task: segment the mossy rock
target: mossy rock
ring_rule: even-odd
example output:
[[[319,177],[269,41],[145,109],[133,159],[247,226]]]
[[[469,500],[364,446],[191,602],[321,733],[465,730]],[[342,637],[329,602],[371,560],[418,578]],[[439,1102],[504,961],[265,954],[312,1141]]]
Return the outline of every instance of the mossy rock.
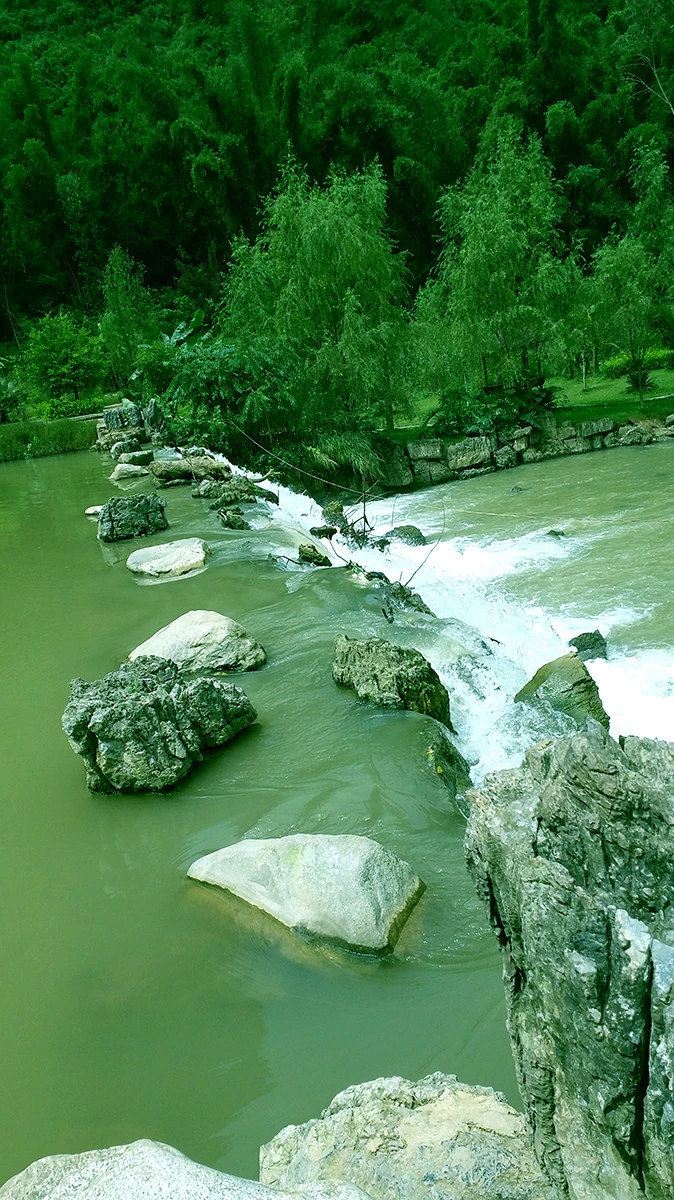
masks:
[[[515,701],[534,703],[539,700],[547,702],[551,707],[571,717],[580,727],[584,727],[588,716],[608,729],[609,718],[603,706],[596,683],[577,654],[568,653],[542,666],[533,677],[515,696]]]

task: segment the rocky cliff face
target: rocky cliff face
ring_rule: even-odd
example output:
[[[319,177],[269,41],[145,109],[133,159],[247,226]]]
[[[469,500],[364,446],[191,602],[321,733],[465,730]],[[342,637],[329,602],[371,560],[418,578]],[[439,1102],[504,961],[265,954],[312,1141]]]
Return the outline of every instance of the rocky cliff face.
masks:
[[[467,834],[468,861],[502,947],[512,1043],[538,1158],[562,1195],[579,1200],[664,1200],[674,1193],[674,745],[629,737],[619,745],[600,728],[532,747],[520,769],[494,774],[471,796],[472,808]]]

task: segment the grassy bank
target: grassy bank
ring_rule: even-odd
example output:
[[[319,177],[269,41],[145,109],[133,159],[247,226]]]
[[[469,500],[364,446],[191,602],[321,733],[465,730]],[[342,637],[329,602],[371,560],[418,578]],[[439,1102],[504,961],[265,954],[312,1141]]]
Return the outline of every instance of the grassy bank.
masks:
[[[0,424],[0,463],[27,458],[33,458],[88,449],[93,445],[96,433],[96,421],[60,419],[51,421],[30,420]]]

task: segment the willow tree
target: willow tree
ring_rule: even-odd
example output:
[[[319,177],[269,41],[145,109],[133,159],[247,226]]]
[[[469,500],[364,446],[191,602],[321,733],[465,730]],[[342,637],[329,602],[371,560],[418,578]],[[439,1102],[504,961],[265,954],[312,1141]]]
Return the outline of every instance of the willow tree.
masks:
[[[440,201],[444,243],[437,276],[429,286],[419,308],[426,321],[436,322],[452,350],[451,361],[465,388],[474,392],[495,387],[523,393],[545,374],[546,361],[563,342],[564,318],[569,298],[572,264],[560,254],[555,225],[559,204],[549,164],[536,137],[523,137],[515,122],[504,119],[485,137],[477,163],[462,187],[449,189]]]

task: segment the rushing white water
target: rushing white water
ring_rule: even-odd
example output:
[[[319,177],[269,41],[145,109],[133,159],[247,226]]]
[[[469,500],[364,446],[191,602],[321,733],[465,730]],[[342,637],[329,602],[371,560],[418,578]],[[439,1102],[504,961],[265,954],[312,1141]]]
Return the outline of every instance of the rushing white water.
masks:
[[[440,620],[410,614],[403,626],[414,625],[414,636],[406,638],[428,657],[448,688],[460,747],[474,766],[476,781],[488,771],[517,764],[527,746],[538,737],[566,732],[572,727],[564,716],[513,703],[513,696],[544,662],[568,651],[568,638],[598,626],[610,638],[613,631],[627,629],[648,613],[648,586],[642,607],[621,603],[620,595],[598,612],[592,607],[597,598],[575,587],[574,603],[553,608],[519,597],[505,584],[514,577],[542,577],[548,568],[567,569],[585,556],[590,574],[593,550],[602,535],[597,522],[581,515],[575,522],[573,538],[553,538],[544,526],[505,537],[482,531],[447,537],[446,528],[455,526],[453,507],[466,502],[466,484],[460,493],[450,486],[389,498],[368,505],[367,516],[374,534],[382,534],[394,524],[414,523],[427,535],[429,545],[418,547],[391,541],[387,549],[356,549],[337,536],[332,547],[321,544],[336,567],[350,559],[370,571],[383,571],[393,580],[411,583]],[[611,650],[609,661],[595,660],[587,665],[597,682],[615,736],[628,733],[665,738],[674,737],[674,649],[629,645],[629,639]],[[278,507],[270,506],[269,517],[257,518],[257,525],[269,521],[281,543],[274,552],[285,556],[312,527],[325,522],[320,508],[310,497],[280,486]]]

